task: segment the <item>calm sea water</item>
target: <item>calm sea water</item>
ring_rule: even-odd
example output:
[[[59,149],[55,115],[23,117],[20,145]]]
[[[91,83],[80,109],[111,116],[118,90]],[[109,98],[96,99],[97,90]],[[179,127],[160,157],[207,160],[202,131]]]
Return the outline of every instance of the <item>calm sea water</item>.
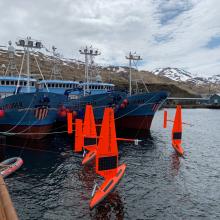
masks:
[[[151,135],[138,146],[131,144],[120,144],[119,148],[120,154],[120,163],[127,163],[127,169],[125,175],[113,193],[108,196],[106,200],[93,210],[89,211],[89,203],[93,186],[95,181],[100,183],[100,179],[95,174],[92,167],[85,167],[81,166],[82,155],[72,153],[72,140],[62,136],[56,136],[40,142],[20,142],[7,138],[5,152],[0,153],[6,157],[21,155],[25,162],[23,167],[17,173],[6,179],[11,196],[20,219],[46,219],[50,220],[89,219],[220,219],[220,110],[197,109],[189,110],[183,109],[183,118],[185,122],[194,124],[194,127],[184,126],[183,137],[183,147],[185,151],[185,158],[178,158],[171,146],[171,125],[166,129],[162,129],[163,111],[158,112],[153,121]],[[25,148],[34,148],[41,145],[42,151],[29,150]],[[169,115],[172,119],[175,111],[170,108]],[[24,150],[15,147],[19,145],[24,146]]]

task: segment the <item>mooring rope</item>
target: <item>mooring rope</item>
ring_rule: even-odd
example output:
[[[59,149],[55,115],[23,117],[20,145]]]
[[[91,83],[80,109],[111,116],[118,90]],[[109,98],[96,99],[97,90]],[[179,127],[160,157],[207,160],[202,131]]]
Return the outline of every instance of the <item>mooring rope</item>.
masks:
[[[28,109],[21,118],[16,124],[17,125],[15,125],[7,131],[6,130],[7,133],[15,129],[16,127],[17,129],[17,127],[23,120],[27,114],[28,113]],[[32,99],[28,108],[30,108],[31,104],[32,105],[35,95],[33,95]]]

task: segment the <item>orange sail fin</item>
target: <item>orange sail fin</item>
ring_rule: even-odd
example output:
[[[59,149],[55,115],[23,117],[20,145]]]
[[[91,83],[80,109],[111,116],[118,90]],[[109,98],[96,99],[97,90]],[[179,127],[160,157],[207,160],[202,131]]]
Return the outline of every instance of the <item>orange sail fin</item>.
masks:
[[[175,150],[181,155],[183,155],[183,150],[181,146],[182,140],[182,113],[181,106],[179,105],[177,105],[176,112],[173,125],[172,134],[172,144]]]
[[[83,131],[82,120],[80,119],[76,119],[75,124],[75,146],[74,151],[77,152],[81,152],[84,144],[83,141],[84,143],[83,135]]]
[[[96,128],[95,119],[93,111],[92,105],[86,105],[86,108],[84,120],[83,129],[84,143],[85,146],[94,145],[96,144],[97,134]]]
[[[102,176],[107,179],[112,177],[116,175],[117,171],[118,163],[118,148],[117,144],[115,127],[114,116],[114,112],[112,108],[106,108],[104,112],[104,114],[98,145],[96,156],[96,173]]]

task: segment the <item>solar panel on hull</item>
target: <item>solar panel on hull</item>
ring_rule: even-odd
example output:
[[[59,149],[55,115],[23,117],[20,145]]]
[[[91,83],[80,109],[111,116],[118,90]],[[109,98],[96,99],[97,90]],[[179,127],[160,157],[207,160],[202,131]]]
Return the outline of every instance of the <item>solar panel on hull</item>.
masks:
[[[100,171],[109,170],[117,168],[117,156],[112,156],[110,157],[105,157],[99,158],[98,165],[98,170]]]
[[[182,132],[174,132],[173,135],[173,140],[181,140],[182,134]]]

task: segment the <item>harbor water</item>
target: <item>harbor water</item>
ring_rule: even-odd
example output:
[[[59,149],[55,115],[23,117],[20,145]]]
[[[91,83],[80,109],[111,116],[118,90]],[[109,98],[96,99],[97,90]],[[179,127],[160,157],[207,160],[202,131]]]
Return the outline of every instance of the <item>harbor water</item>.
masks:
[[[124,176],[114,192],[109,195],[106,200],[92,210],[88,209],[94,182],[101,183],[102,179],[95,174],[92,166],[82,167],[82,155],[73,153],[73,140],[65,135],[55,135],[41,141],[30,142],[26,140],[20,141],[11,137],[7,137],[5,143],[1,143],[1,159],[14,156],[21,156],[24,161],[23,167],[13,175],[5,179],[14,204],[21,220],[36,219],[52,220],[91,219],[220,219],[220,111],[205,109],[183,109],[183,121],[194,126],[183,125],[183,147],[185,151],[185,158],[178,157],[171,146],[171,123],[167,129],[163,129],[163,112],[159,111],[154,118],[150,135],[137,146],[130,143],[119,143],[119,162],[128,164]],[[171,120],[174,116],[175,109],[168,109],[168,116]]]

